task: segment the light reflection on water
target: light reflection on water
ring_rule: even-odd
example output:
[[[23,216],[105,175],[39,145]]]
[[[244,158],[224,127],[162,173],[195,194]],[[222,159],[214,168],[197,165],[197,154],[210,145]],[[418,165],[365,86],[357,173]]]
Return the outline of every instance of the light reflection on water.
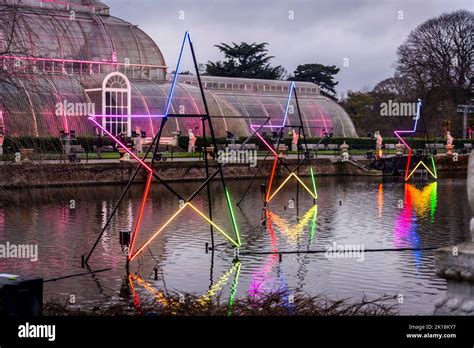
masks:
[[[130,297],[137,303],[143,298],[159,296],[161,290],[197,293],[205,301],[218,294],[232,302],[235,297],[248,296],[259,297],[265,291],[277,289],[291,295],[306,293],[327,295],[332,298],[351,298],[355,300],[365,295],[369,297],[403,294],[404,302],[399,308],[401,314],[430,314],[433,310],[433,303],[445,290],[445,283],[434,274],[433,251],[367,252],[362,262],[352,258],[326,258],[324,253],[283,254],[281,263],[278,254],[240,255],[240,263],[233,263],[234,251],[216,231],[216,252],[205,254],[205,243],[210,242],[209,226],[190,209],[185,209],[149,246],[131,267],[132,275],[125,274],[125,251],[119,245],[118,230],[132,229],[139,207],[143,185],[135,185],[121,206],[90,262],[92,269],[113,268],[109,272],[45,284],[45,298],[55,298],[65,301],[74,293],[78,303],[85,306]],[[361,244],[367,249],[394,248],[420,248],[444,246],[470,240],[468,229],[470,214],[464,179],[447,179],[431,184],[415,185],[383,181],[373,178],[319,178],[317,207],[302,189],[296,198],[295,184],[286,185],[270,204],[270,210],[264,215],[258,182],[235,213],[241,230],[243,246],[241,252],[261,252],[321,250],[332,244]],[[47,278],[82,272],[79,257],[89,251],[121,193],[122,186],[23,190],[2,192],[0,204],[0,243],[39,243],[39,261],[34,263],[24,260],[0,260],[0,271]],[[150,198],[145,207],[141,231],[137,242],[140,246],[179,206],[179,201],[155,184],[151,189]],[[227,231],[232,230],[221,185],[213,182],[213,213],[217,224]],[[238,200],[248,181],[233,181],[228,184],[234,201]],[[198,183],[183,183],[174,186],[185,194],[191,193]],[[193,201],[197,208],[206,211],[206,194]],[[69,209],[70,199],[76,200],[76,210]],[[157,281],[154,277],[155,266],[159,269]],[[265,227],[260,224],[263,217],[266,222]]]

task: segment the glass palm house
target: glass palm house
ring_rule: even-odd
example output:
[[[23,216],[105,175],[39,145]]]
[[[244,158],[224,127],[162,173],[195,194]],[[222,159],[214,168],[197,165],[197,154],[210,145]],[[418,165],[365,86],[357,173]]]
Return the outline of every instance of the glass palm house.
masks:
[[[0,0],[0,62],[3,68],[0,72],[0,127],[7,136],[57,137],[61,132],[75,131],[79,136],[94,136],[96,131],[87,117],[89,113],[104,115],[101,119],[103,126],[116,135],[124,131],[129,134],[138,127],[149,136],[155,135],[160,125],[160,119],[145,116],[163,114],[173,75],[167,74],[167,66],[162,53],[156,43],[135,25],[110,15],[108,6],[101,2],[88,0]],[[228,131],[238,136],[249,136],[251,123],[260,124],[262,116],[271,118],[271,124],[278,124],[283,119],[290,82],[202,76],[211,116],[244,116],[244,118],[220,117],[213,119],[216,136],[225,137]],[[319,87],[312,83],[296,82],[306,135],[318,137],[329,131],[336,137],[358,137],[353,124],[347,113],[334,101],[320,94]],[[171,113],[202,114],[204,109],[196,77],[192,75],[180,75],[171,108]],[[201,125],[199,118],[175,118],[168,122],[163,135],[170,136],[177,131],[187,135],[187,129],[198,129]],[[94,106],[93,112],[79,108],[78,105]],[[296,118],[294,113],[290,118],[290,124],[300,124]]]

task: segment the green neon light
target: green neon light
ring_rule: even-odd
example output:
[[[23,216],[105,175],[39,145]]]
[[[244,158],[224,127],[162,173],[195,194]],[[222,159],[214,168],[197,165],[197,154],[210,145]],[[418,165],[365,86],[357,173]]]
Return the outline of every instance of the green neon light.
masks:
[[[437,173],[435,164],[434,159],[434,157],[433,156],[429,156],[431,157],[432,165],[434,172],[435,176],[434,174],[435,179],[437,179]]]
[[[309,167],[310,169],[311,178],[313,186],[314,192],[314,193],[317,199],[317,193],[316,184],[313,171],[311,164]]]
[[[232,315],[232,312],[236,294],[237,290],[238,282],[240,274],[241,264],[240,260],[236,262],[237,267],[230,293],[229,297],[228,306],[228,310],[227,314],[228,316]]]
[[[237,225],[233,209],[231,202],[229,193],[226,186],[225,190],[227,203],[231,216],[231,218],[235,234],[237,238],[237,243],[239,248],[241,246],[241,242],[239,230]]]

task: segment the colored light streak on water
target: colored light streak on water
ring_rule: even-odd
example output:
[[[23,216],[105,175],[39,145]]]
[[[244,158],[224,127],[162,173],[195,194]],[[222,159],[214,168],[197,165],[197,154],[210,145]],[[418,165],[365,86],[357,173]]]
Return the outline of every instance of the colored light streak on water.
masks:
[[[415,248],[419,248],[419,239],[417,229],[418,227],[416,214],[414,214],[413,207],[413,198],[408,192],[405,187],[405,195],[404,206],[402,211],[399,215],[395,222],[394,239],[395,247],[400,248],[408,247]],[[421,263],[421,254],[418,250],[413,252],[417,269]]]
[[[274,253],[269,255],[267,260],[263,266],[253,273],[248,292],[249,296],[255,298],[253,299],[258,299],[263,291],[264,284],[267,282],[267,278],[269,278],[272,271],[275,266],[279,262],[279,258],[278,254]],[[268,209],[266,212],[266,225],[268,229],[269,234],[273,252],[278,252],[278,240],[270,220],[269,218]]]
[[[232,315],[233,308],[237,291],[238,283],[240,275],[241,265],[240,261],[237,261],[238,266],[234,276],[234,278],[229,297],[227,314],[228,316]]]
[[[381,182],[379,185],[377,200],[378,208],[378,217],[381,218],[382,216],[384,199],[383,192],[383,185]]]
[[[222,289],[223,287],[228,281],[231,275],[238,270],[239,270],[240,273],[240,268],[241,264],[240,261],[236,261],[218,280],[218,281],[213,284],[212,285],[206,294],[202,295],[198,300],[198,304],[203,305],[212,300],[212,298],[216,297]],[[235,282],[235,277],[234,280]]]
[[[141,315],[141,309],[140,300],[135,288],[133,284],[133,276],[134,275],[130,274],[128,276],[128,282],[132,297],[132,301],[133,305],[137,311],[138,314]]]
[[[279,261],[277,238],[270,217],[270,211],[266,210],[266,224],[271,240],[273,254],[268,255],[268,259],[263,266],[253,273],[248,292],[248,295],[257,301],[265,295],[265,290],[278,291],[282,294],[283,306],[287,307],[290,306],[289,299],[290,291],[287,283],[279,270],[277,270],[275,278],[271,274],[274,269],[278,268]]]
[[[422,218],[428,216],[433,220],[437,205],[437,183],[433,182],[420,190],[414,186],[409,184],[405,184],[405,190],[406,194],[411,198],[412,205],[414,210],[418,217]]]
[[[311,223],[310,230],[310,243],[312,243],[314,238],[315,233],[317,224],[318,208],[318,206],[316,205],[314,206],[315,210]]]
[[[151,284],[143,279],[140,275],[136,274],[130,274],[129,277],[131,286],[135,290],[133,286],[133,282],[135,281],[139,285],[146,290],[154,297],[154,301],[167,308],[170,304],[168,300],[163,292],[158,290]],[[138,294],[137,297],[138,299]]]
[[[394,243],[396,248],[410,247],[415,249],[422,247],[418,231],[419,226],[417,222],[418,218],[423,218],[429,216],[431,222],[434,222],[434,216],[437,204],[437,183],[434,182],[420,190],[409,184],[405,184],[405,193],[404,206],[402,211],[398,217],[395,224],[395,236]],[[421,266],[421,258],[422,252],[418,250],[413,252],[415,258],[417,269]]]
[[[278,227],[279,231],[287,237],[291,243],[296,243],[301,235],[302,235],[309,222],[311,222],[310,227],[310,239],[312,239],[311,234],[311,229],[315,229],[315,222],[317,218],[317,206],[312,206],[301,218],[296,225],[292,226],[284,219],[267,209],[267,217],[270,222],[275,224]]]

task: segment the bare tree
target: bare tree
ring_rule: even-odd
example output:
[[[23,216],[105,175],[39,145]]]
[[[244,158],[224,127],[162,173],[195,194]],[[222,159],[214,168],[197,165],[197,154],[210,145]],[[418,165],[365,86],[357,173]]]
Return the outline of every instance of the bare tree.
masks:
[[[398,59],[396,63],[397,74],[409,83],[414,89],[417,96],[425,99],[428,113],[437,129],[443,123],[455,121],[455,108],[457,104],[467,102],[472,98],[474,54],[474,14],[466,10],[458,10],[426,21],[411,32],[406,42],[398,48]]]

